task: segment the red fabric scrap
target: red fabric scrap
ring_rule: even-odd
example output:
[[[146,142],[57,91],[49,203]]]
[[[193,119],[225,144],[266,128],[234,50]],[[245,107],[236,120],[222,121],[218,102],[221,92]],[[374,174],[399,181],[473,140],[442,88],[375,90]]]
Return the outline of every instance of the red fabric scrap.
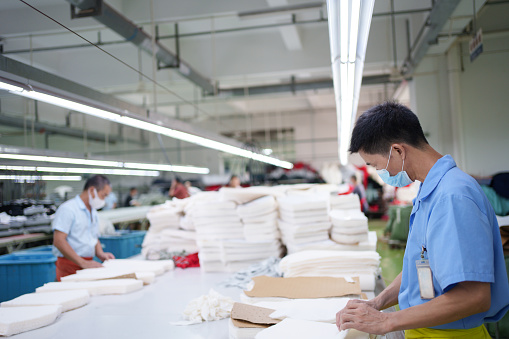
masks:
[[[175,266],[182,268],[193,267],[200,267],[198,253],[193,253],[186,256],[173,256],[173,260],[175,264]]]

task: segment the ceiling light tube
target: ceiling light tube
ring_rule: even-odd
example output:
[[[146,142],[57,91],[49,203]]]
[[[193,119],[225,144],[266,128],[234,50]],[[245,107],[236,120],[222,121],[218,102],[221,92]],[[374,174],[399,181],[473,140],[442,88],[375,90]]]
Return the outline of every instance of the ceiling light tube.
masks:
[[[65,99],[33,90],[27,91],[20,87],[16,86],[0,81],[0,89],[8,90],[11,93],[15,94],[61,107],[86,114],[117,123],[152,132],[220,151],[252,159],[289,169],[293,168],[293,164],[289,162],[266,156],[237,147],[195,135],[179,131],[147,121],[107,111]]]
[[[0,180],[5,180],[28,181],[32,181],[30,182],[39,181],[81,181],[83,177],[79,176],[49,176],[51,175],[35,176],[13,175],[0,175]]]
[[[137,176],[157,177],[161,174],[159,171],[151,170],[140,170],[118,169],[96,168],[77,168],[69,167],[71,168],[49,167],[42,167],[38,166],[35,170],[39,172],[60,173],[69,173],[92,174],[116,175],[133,176]]]
[[[4,153],[0,154],[0,158],[6,159],[19,160],[33,161],[40,162],[46,162],[61,163],[83,165],[95,166],[116,167],[122,167],[122,162],[112,161],[95,160],[59,157],[31,155],[15,154]]]

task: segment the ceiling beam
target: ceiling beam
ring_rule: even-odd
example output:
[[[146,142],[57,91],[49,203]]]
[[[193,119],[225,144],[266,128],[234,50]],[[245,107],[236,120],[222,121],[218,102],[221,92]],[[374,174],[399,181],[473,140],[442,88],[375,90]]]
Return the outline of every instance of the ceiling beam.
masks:
[[[92,17],[150,55],[153,53],[152,46],[152,37],[123,15],[101,0],[66,0],[72,5],[80,9],[82,14],[88,11],[93,11]],[[191,66],[183,61],[178,54],[174,54],[156,40],[154,48],[155,56],[163,67],[174,67],[181,75],[202,88],[204,92],[214,94],[214,86],[209,79],[206,78],[198,72]]]
[[[416,39],[410,51],[410,55],[406,59],[401,70],[402,75],[407,76],[411,76],[418,65],[426,54],[431,45],[436,43],[439,34],[449,19],[461,0],[442,0],[434,2],[433,8],[430,13]]]

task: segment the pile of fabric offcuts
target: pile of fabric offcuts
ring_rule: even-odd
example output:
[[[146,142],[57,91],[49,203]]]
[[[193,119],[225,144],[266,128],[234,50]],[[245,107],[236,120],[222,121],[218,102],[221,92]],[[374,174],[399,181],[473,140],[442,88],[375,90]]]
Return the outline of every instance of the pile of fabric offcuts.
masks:
[[[171,253],[179,252],[196,253],[198,249],[196,242],[196,232],[192,229],[186,229],[180,225],[183,218],[183,205],[176,202],[178,201],[168,201],[164,204],[155,206],[146,214],[150,222],[150,227],[144,239],[142,246],[142,255],[149,259],[158,259],[171,257]]]
[[[279,228],[282,234],[283,242],[286,246],[289,254],[299,251],[299,247],[311,243],[329,240],[329,231],[331,224],[328,214],[328,203],[327,199],[324,195],[302,194],[297,195],[289,195],[282,197],[278,197],[280,219],[278,221]]]
[[[380,261],[380,257],[378,253],[374,251],[316,251],[303,251],[286,256],[280,262],[279,268],[285,277],[343,277],[347,278],[354,277],[359,277],[362,291],[374,291],[376,276],[379,272]]]

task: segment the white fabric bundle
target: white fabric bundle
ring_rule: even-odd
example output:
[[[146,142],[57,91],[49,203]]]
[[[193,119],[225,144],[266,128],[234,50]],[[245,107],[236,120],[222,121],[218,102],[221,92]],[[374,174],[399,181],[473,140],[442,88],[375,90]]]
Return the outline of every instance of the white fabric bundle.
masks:
[[[298,244],[287,245],[289,253],[293,253],[301,251],[310,250],[325,250],[348,251],[376,251],[377,239],[376,231],[369,231],[368,234],[368,240],[360,242],[357,244],[341,244],[336,242],[329,239],[320,241]]]
[[[115,259],[113,260],[108,260],[103,263],[103,266],[108,268],[125,270],[126,269],[133,270],[136,272],[153,272],[157,276],[175,268],[173,260],[164,260],[150,261],[146,260],[126,259]]]
[[[367,218],[360,210],[352,209],[346,210],[333,210],[330,212],[330,216],[333,226],[331,232],[331,236],[334,241],[344,244],[355,244],[369,240],[368,239],[368,222]]]
[[[8,336],[28,331],[52,324],[62,312],[62,307],[59,305],[49,305],[47,306],[19,307],[0,307],[0,335],[4,336]]]
[[[343,309],[351,298],[318,298],[314,299],[291,299],[286,301],[270,302],[270,301],[255,303],[255,306],[267,308],[276,310],[268,316],[274,319],[279,319],[290,318],[300,320],[316,321],[330,323],[335,323],[336,319],[336,313]]]
[[[293,249],[298,244],[310,243],[329,239],[328,232],[331,226],[330,220],[328,214],[328,203],[327,196],[322,194],[313,194],[305,192],[301,192],[297,194],[278,197],[279,211],[280,218],[277,222],[282,235],[283,242],[287,247],[291,254]]]
[[[170,201],[166,203],[161,205],[153,206],[147,214],[147,217],[150,222],[150,226],[149,230],[152,232],[156,232],[168,228],[178,228],[180,224],[180,219],[181,215],[180,210],[172,206]]]
[[[143,283],[141,280],[131,279],[111,279],[109,280],[103,280],[80,282],[53,282],[47,283],[36,289],[36,293],[75,290],[87,289],[91,296],[99,295],[118,294],[124,294],[139,290],[143,287]]]
[[[65,291],[42,293],[35,293],[25,294],[11,300],[0,303],[0,307],[16,307],[39,306],[56,305],[62,307],[62,313],[88,304],[90,296],[87,290],[73,290],[71,291]]]
[[[277,203],[273,196],[265,196],[245,204],[237,206],[237,211],[243,222],[243,237],[248,241],[256,242],[261,241],[269,241],[281,238],[277,225]]]
[[[303,251],[288,255],[281,260],[279,268],[285,277],[310,276],[350,277],[358,276],[360,279],[361,289],[370,291],[374,290],[375,284],[375,276],[379,269],[380,257],[378,253],[374,251],[321,251],[316,250],[312,251]]]
[[[335,324],[331,324],[311,321],[299,320],[288,318],[277,324],[260,331],[255,337],[255,339],[277,339],[284,338],[313,339],[317,338],[326,339],[341,339],[345,338],[349,331],[339,331]]]
[[[361,210],[361,206],[359,196],[356,194],[339,195],[335,194],[337,195],[331,195],[330,198],[330,208],[331,210],[338,209],[348,209]]]
[[[143,282],[144,285],[149,285],[155,281],[155,273],[146,271],[144,272],[136,272],[132,269],[123,269],[104,267],[99,268],[94,268],[88,269],[78,270],[76,274],[71,275],[60,278],[62,282],[81,281],[89,281],[111,279],[119,277],[119,278],[128,276],[130,279],[132,275],[132,277]]]
[[[142,253],[143,257],[148,258],[151,253],[160,251],[171,252],[179,252],[184,251],[188,253],[194,253],[199,251],[196,242],[196,232],[180,229],[165,229],[160,232],[156,233],[147,232],[142,245]]]
[[[230,298],[222,295],[211,288],[208,295],[203,295],[190,301],[183,313],[184,321],[174,322],[171,324],[176,325],[188,325],[200,323],[204,321],[212,321],[227,318],[230,316],[234,301]]]

